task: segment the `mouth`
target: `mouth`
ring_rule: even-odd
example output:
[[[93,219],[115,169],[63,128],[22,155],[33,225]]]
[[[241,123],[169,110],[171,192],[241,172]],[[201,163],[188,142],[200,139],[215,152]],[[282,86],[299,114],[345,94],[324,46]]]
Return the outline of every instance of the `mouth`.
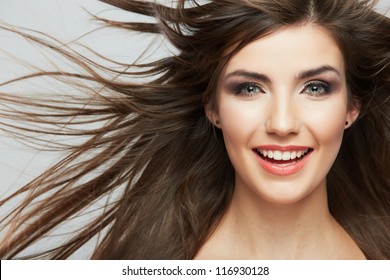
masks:
[[[258,161],[263,168],[268,172],[275,175],[289,175],[298,172],[304,165],[308,159],[313,150],[312,148],[306,147],[287,147],[273,148],[261,147],[259,148],[254,148],[253,151],[256,155]]]
[[[285,151],[277,150],[273,150],[261,149],[257,148],[253,150],[262,158],[267,161],[269,161],[278,164],[284,164],[302,160],[308,154],[314,150],[310,148],[307,148],[299,150]]]

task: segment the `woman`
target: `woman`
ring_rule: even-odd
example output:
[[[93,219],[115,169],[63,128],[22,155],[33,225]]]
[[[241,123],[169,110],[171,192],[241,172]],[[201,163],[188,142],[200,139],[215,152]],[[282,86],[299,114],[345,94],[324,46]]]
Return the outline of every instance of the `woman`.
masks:
[[[116,22],[105,20],[110,25],[134,31],[162,34],[177,48],[177,53],[155,62],[129,65],[129,71],[117,73],[112,69],[104,69],[64,49],[56,50],[84,69],[86,73],[42,73],[50,77],[68,80],[91,94],[81,101],[87,107],[74,106],[74,100],[67,101],[18,99],[10,95],[2,95],[2,102],[32,106],[48,113],[14,112],[1,115],[35,123],[66,124],[67,130],[43,126],[39,132],[89,137],[84,143],[68,147],[70,155],[14,195],[26,193],[26,197],[16,210],[1,220],[4,236],[0,249],[1,258],[23,257],[23,250],[48,235],[60,225],[104,202],[95,219],[79,228],[70,240],[34,257],[66,258],[94,237],[99,236],[92,258],[113,259],[362,259],[386,259],[390,258],[389,139],[389,72],[390,20],[373,10],[375,3],[368,1],[301,1],[257,0],[235,1],[223,0],[205,2],[181,1],[173,8],[144,1],[106,0],[109,4],[154,18],[156,23]],[[107,73],[136,77],[149,77],[149,81],[138,83],[107,78]],[[97,122],[102,127],[86,129],[84,124]],[[28,126],[19,125],[12,130],[29,132]],[[31,40],[50,47],[49,43],[31,36]],[[95,84],[104,86],[104,91],[97,92]],[[2,200],[4,205],[15,196]],[[86,90],[83,81],[89,81]]]

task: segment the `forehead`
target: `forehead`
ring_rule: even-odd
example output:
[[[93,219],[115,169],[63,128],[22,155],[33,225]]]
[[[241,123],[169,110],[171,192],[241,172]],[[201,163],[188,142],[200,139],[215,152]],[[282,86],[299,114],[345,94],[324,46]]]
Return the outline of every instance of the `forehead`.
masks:
[[[303,70],[316,68],[323,65],[330,65],[339,70],[340,73],[344,73],[344,64],[343,55],[336,42],[330,33],[326,28],[312,24],[306,24],[304,25],[297,25],[284,27],[264,37],[258,39],[245,46],[240,50],[228,61],[223,72],[228,72],[243,68],[262,72],[267,71],[270,75],[274,74],[279,76],[286,73],[296,73]]]

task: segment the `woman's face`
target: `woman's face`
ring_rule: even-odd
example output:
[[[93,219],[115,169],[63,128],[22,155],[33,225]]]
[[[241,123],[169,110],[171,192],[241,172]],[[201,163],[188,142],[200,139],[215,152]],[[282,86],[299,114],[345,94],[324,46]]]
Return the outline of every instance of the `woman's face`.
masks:
[[[324,28],[308,24],[301,26],[292,26],[284,28],[248,44],[231,58],[220,75],[216,99],[216,109],[206,108],[209,119],[222,130],[227,151],[236,172],[236,191],[243,191],[272,203],[287,204],[296,202],[308,196],[315,190],[326,186],[326,176],[336,157],[342,140],[344,129],[354,121],[358,113],[356,109],[348,111],[346,78],[342,54],[333,38]]]

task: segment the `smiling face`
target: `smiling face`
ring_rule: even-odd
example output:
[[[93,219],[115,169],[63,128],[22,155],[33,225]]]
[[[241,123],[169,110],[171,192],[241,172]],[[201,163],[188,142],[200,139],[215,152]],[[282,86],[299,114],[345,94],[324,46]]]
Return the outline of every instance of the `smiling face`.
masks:
[[[238,52],[229,60],[220,76],[216,97],[216,109],[206,108],[208,118],[222,130],[227,151],[236,173],[236,193],[246,193],[271,203],[286,204],[293,203],[305,198],[318,189],[326,187],[326,177],[336,157],[341,144],[346,121],[350,124],[355,120],[358,114],[357,110],[348,111],[347,87],[342,53],[334,40],[324,28],[309,24],[301,26],[292,26],[281,29],[267,36],[250,43]]]

